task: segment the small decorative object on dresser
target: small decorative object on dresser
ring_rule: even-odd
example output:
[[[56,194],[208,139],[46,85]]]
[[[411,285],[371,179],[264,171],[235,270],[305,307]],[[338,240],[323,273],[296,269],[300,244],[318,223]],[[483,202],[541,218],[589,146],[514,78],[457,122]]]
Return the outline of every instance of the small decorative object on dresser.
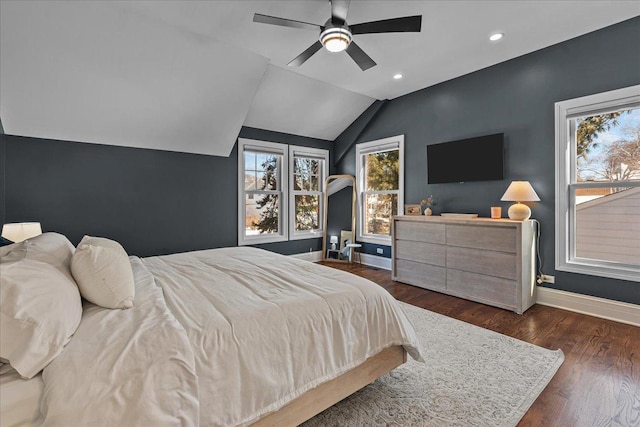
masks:
[[[499,207],[492,206],[491,209],[491,218],[494,219],[500,219],[502,214],[501,213],[501,207],[497,206]]]
[[[405,215],[421,215],[421,205],[417,204],[409,204],[405,205]]]
[[[426,209],[424,211],[424,215],[429,216],[431,216],[433,212],[432,211],[431,207],[435,204],[434,200],[433,195],[430,195],[427,199],[423,199],[420,204],[421,206],[426,205]]]

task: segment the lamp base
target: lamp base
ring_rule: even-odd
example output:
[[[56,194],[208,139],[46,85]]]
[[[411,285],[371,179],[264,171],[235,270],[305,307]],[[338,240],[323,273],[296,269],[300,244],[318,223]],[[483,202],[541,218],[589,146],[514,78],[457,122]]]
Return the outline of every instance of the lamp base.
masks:
[[[531,215],[531,210],[527,205],[517,202],[509,207],[508,211],[508,215],[511,220],[515,220],[522,221],[529,219]]]

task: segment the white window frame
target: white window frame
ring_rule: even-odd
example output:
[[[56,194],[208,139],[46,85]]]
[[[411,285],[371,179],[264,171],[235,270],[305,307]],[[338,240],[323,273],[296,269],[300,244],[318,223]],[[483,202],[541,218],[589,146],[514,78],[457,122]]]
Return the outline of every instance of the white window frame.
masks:
[[[289,146],[289,187],[290,191],[289,200],[289,236],[289,240],[298,240],[322,237],[323,233],[324,204],[325,182],[328,175],[329,151],[324,149],[296,146]],[[319,178],[319,191],[303,191],[295,190],[294,182],[295,162],[295,157],[316,159],[322,161],[322,165]],[[295,227],[296,214],[295,195],[317,195],[319,200],[319,216],[318,220],[319,228],[314,230],[297,231]]]
[[[288,240],[288,185],[289,181],[288,176],[288,152],[287,145],[283,144],[249,139],[239,138],[238,141],[238,216],[239,220],[238,227],[238,245],[247,245],[286,241]],[[279,195],[279,207],[278,228],[279,232],[276,234],[249,236],[245,234],[246,210],[245,205],[246,193],[244,187],[244,177],[245,173],[244,154],[246,150],[259,151],[264,150],[264,152],[277,154],[281,156],[279,172],[279,181],[280,187],[277,191]]]
[[[399,189],[393,192],[398,194],[398,205],[397,209],[398,215],[402,215],[404,204],[404,135],[398,135],[392,137],[356,144],[356,179],[358,191],[357,192],[357,231],[356,235],[357,240],[367,243],[390,246],[391,244],[391,236],[370,235],[364,233],[364,213],[365,187],[364,182],[365,178],[363,156],[368,154],[399,149]]]
[[[574,118],[598,114],[628,108],[640,108],[640,85],[630,87],[563,101],[555,103],[556,187],[556,213],[555,217],[556,239],[555,245],[556,255],[555,263],[556,270],[640,282],[640,267],[604,261],[583,259],[575,257],[575,199],[573,195],[578,187],[640,187],[640,182],[636,181],[601,182],[595,183],[585,182],[578,183],[574,181],[576,165],[576,149],[572,134],[575,130],[572,125]]]

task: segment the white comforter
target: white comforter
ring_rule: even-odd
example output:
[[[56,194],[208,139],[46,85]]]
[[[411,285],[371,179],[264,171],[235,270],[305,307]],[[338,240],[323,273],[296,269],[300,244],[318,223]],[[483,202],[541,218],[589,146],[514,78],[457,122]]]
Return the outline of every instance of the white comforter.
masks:
[[[134,308],[126,311],[86,308],[80,328],[63,353],[45,369],[43,377],[45,384],[43,411],[47,425],[181,425],[230,426],[251,423],[264,414],[276,410],[306,391],[347,371],[390,345],[403,345],[414,359],[420,359],[418,340],[412,327],[399,305],[384,289],[364,279],[327,267],[253,248],[219,249],[132,260],[137,283]]]
[[[80,326],[61,354],[43,370],[44,391],[41,403],[42,422],[46,426],[197,426],[199,409],[198,386],[193,353],[183,328],[167,308],[160,288],[155,286],[153,278],[138,259],[132,258],[136,290],[135,308],[127,310],[110,310],[89,303],[84,306]]]

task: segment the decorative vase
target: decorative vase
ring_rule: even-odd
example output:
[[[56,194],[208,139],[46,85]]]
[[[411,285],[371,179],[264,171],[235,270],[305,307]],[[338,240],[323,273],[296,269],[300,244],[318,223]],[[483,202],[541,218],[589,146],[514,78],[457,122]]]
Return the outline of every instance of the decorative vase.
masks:
[[[431,208],[427,207],[424,212],[425,217],[426,216],[430,216],[432,215],[432,211]]]

